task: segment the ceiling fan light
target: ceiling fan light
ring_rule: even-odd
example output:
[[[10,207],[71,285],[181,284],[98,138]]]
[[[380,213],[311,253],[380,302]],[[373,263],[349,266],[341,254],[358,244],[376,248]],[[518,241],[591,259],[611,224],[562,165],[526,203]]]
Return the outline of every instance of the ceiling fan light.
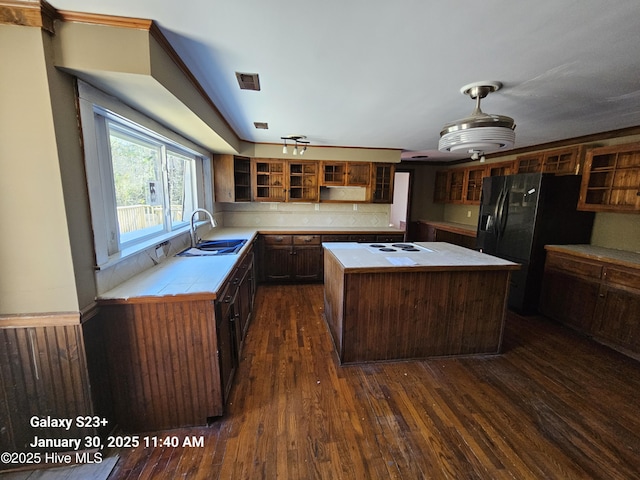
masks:
[[[476,107],[470,116],[447,124],[441,129],[438,150],[445,152],[456,152],[462,150],[470,151],[474,150],[488,152],[512,148],[515,143],[515,124],[513,119],[507,116],[483,113],[480,108],[480,100],[490,93],[500,89],[502,85],[500,82],[478,82],[467,85],[461,89],[461,93],[465,94],[476,100]]]
[[[454,130],[444,134],[439,141],[438,150],[445,152],[454,152],[476,150],[486,152],[508,149],[513,147],[515,142],[515,133],[511,128],[505,127],[476,127],[459,130]]]

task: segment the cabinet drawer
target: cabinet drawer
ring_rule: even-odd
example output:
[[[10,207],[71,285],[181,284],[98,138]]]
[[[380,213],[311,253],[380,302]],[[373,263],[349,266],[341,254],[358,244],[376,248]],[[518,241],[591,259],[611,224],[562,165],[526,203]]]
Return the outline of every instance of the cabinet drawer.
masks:
[[[322,242],[348,242],[351,240],[350,239],[349,235],[345,234],[329,234],[325,235],[322,235]]]
[[[293,245],[320,245],[321,241],[320,235],[293,235]]]
[[[603,266],[601,265],[580,260],[557,255],[549,253],[546,260],[545,268],[560,270],[574,273],[580,275],[595,278],[601,278]]]
[[[605,266],[603,276],[607,283],[629,287],[640,290],[640,271],[636,271],[617,267]]]
[[[263,240],[265,244],[274,245],[291,245],[293,238],[291,235],[264,235]]]

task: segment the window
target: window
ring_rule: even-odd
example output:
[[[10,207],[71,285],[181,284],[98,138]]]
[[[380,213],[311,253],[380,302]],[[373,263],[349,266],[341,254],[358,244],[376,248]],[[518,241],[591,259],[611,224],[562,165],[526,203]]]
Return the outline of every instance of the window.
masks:
[[[106,122],[108,131],[110,159],[113,176],[118,243],[122,248],[161,233],[169,232],[187,224],[187,215],[195,209],[195,156],[172,145],[168,145],[107,117]]]
[[[86,84],[79,82],[80,111],[85,147],[85,155],[97,266],[103,266],[129,253],[140,251],[188,230],[191,211],[201,206],[211,210],[212,203],[210,159],[206,151],[129,107]]]

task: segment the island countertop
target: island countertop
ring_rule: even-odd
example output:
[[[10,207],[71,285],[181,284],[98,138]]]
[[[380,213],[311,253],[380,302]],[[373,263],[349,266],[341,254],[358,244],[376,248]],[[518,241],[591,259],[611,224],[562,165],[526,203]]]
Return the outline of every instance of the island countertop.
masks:
[[[333,255],[342,266],[345,272],[362,272],[383,271],[389,269],[395,271],[412,271],[465,270],[481,269],[482,270],[501,269],[514,270],[520,268],[519,264],[473,250],[444,242],[424,242],[392,244],[346,243],[337,242],[335,243],[323,243],[323,247]],[[406,250],[401,247],[394,247],[394,245],[412,245],[413,249]],[[393,251],[384,251],[389,248]]]

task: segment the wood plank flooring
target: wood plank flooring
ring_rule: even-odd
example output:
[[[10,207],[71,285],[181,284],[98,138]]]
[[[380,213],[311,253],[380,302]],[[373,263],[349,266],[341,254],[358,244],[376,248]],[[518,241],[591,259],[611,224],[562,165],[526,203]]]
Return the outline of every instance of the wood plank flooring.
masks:
[[[140,448],[119,451],[121,458],[109,479],[396,479],[476,478],[481,479],[633,479],[640,473],[640,364],[543,318],[507,316],[503,355],[339,366],[323,316],[323,285],[259,286],[255,314],[249,330],[226,415],[211,426],[160,432],[182,438],[204,436],[204,447]]]

